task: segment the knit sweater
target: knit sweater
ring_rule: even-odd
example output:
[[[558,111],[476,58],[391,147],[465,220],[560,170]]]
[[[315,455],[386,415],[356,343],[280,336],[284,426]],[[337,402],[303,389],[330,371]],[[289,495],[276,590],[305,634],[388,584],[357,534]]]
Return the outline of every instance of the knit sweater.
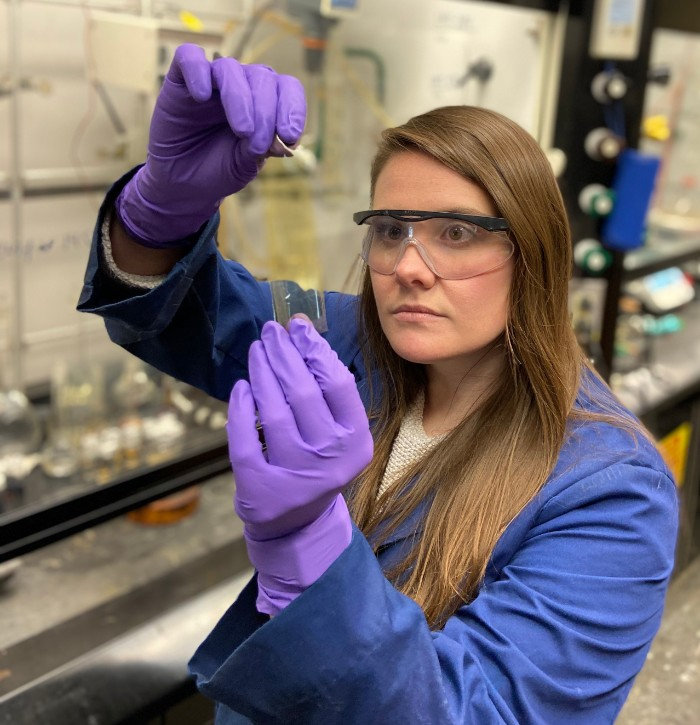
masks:
[[[409,408],[402,422],[398,433],[394,441],[390,455],[378,493],[379,498],[402,474],[408,467],[428,454],[447,434],[428,436],[423,427],[424,395],[422,390]]]

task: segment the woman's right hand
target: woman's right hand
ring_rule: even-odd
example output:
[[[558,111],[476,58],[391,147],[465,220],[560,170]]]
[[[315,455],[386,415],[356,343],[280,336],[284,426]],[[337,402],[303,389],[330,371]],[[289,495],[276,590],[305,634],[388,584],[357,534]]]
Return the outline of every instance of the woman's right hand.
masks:
[[[139,242],[156,249],[180,245],[183,239],[197,231],[216,211],[223,198],[240,190],[255,178],[277,134],[289,146],[297,143],[304,129],[306,110],[305,94],[301,82],[292,76],[281,75],[266,66],[241,64],[231,57],[208,61],[202,48],[189,43],[178,47],[158,97],[151,121],[147,161],[122,191],[117,201],[117,213],[127,232]]]

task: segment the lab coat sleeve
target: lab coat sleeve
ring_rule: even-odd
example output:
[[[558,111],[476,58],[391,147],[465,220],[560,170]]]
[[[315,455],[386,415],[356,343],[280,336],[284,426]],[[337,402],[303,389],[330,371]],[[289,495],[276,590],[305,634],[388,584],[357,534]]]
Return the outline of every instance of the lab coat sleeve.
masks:
[[[123,187],[136,171],[132,170],[115,184],[106,196],[98,217],[78,309],[103,316],[110,339],[165,373],[191,384],[222,400],[227,400],[234,381],[247,375],[247,355],[250,344],[259,337],[263,324],[274,317],[269,283],[255,279],[241,264],[221,258],[216,246],[217,215],[202,228],[194,245],[158,286],[150,290],[132,288],[114,279],[106,269],[102,258],[100,235],[103,221]],[[353,366],[358,354],[355,330],[354,297],[326,292],[326,307],[330,331],[326,337],[341,359],[358,376],[358,371]]]
[[[542,503],[521,543],[499,574],[483,587],[476,599],[453,614],[442,631],[430,631],[419,607],[389,584],[363,535],[355,529],[351,544],[318,581],[276,617],[242,637],[231,637],[231,619],[244,616],[235,603],[193,657],[191,667],[202,693],[258,723],[477,723],[596,725],[613,722],[644,659],[660,620],[675,547],[677,508],[675,486],[665,473],[640,465],[616,464],[574,483]]]

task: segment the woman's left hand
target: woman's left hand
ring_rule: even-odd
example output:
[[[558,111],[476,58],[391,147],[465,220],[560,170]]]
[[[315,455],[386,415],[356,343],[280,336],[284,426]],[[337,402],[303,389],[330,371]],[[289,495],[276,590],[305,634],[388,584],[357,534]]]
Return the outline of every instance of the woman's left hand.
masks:
[[[237,381],[231,393],[227,428],[230,457],[236,482],[235,509],[245,525],[247,536],[259,542],[282,537],[314,522],[333,506],[338,494],[372,460],[373,444],[367,417],[352,375],[311,323],[300,319],[291,319],[288,332],[276,322],[267,322],[263,328],[260,341],[253,343],[249,351],[249,382]],[[267,446],[264,452],[256,427],[256,407]]]

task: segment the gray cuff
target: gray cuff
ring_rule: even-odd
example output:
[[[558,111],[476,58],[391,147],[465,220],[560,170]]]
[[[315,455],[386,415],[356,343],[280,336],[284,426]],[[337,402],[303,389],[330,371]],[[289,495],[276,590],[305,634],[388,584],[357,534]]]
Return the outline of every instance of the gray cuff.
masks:
[[[110,275],[124,284],[131,287],[141,289],[153,289],[166,279],[167,275],[139,275],[125,272],[118,267],[113,257],[110,237],[109,232],[112,215],[107,212],[101,228],[102,256],[103,261]]]

